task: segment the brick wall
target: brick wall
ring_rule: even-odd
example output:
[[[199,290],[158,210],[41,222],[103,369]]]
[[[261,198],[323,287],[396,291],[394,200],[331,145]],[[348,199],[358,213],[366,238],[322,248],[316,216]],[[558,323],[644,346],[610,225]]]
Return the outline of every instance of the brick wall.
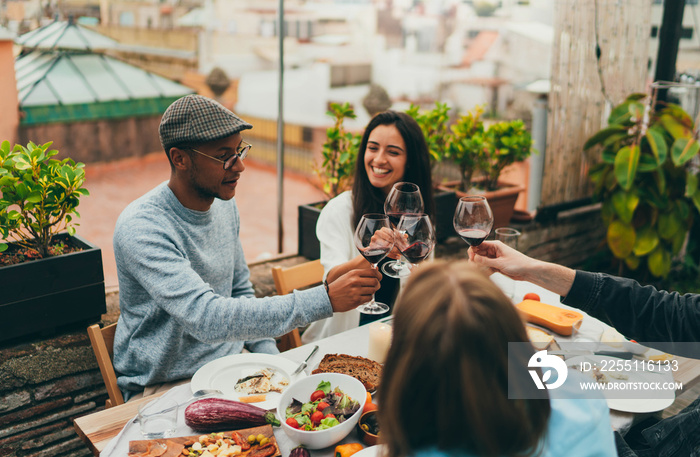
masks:
[[[107,396],[85,329],[75,329],[64,334],[0,348],[0,457],[77,457],[92,455],[73,430],[72,418],[102,410]],[[512,225],[522,231],[520,250],[535,257],[579,267],[593,252],[604,236],[604,228],[597,209],[592,208],[587,211],[570,214],[545,225],[535,222]],[[299,257],[289,257],[251,264],[251,277],[257,297],[274,294],[274,284],[269,270],[274,265],[289,266],[307,260]],[[438,258],[466,258],[466,243],[456,237],[451,237],[437,247],[436,254]],[[115,295],[108,296],[108,313],[102,317],[105,323],[115,322],[119,313]]]

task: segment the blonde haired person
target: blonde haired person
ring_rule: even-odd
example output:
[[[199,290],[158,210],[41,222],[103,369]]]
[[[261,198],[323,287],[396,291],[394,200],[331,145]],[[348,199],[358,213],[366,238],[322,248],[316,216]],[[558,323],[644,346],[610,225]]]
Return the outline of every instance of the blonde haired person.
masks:
[[[524,323],[507,297],[473,264],[462,261],[452,263],[436,262],[425,265],[413,273],[396,304],[393,342],[388,354],[379,391],[381,430],[388,457],[497,456],[616,456],[608,408],[603,398],[569,399],[509,400],[508,395],[508,342],[528,342]],[[524,345],[531,357],[536,349]],[[527,359],[518,361],[527,366]]]

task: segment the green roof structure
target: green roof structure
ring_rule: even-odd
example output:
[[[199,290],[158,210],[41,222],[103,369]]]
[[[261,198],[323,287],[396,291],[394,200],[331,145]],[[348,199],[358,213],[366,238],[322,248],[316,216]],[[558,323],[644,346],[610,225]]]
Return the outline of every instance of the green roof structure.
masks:
[[[16,43],[26,48],[47,49],[65,49],[89,51],[112,49],[118,47],[118,42],[112,39],[83,26],[77,24],[72,20],[67,21],[55,21],[47,25],[26,33],[16,39]]]
[[[23,113],[19,124],[27,126],[32,125],[159,115],[176,99],[195,92],[191,88],[92,50],[111,42],[114,47],[117,43],[110,39],[71,22],[56,22],[18,37],[16,42],[23,45],[26,49],[14,60],[20,109]]]

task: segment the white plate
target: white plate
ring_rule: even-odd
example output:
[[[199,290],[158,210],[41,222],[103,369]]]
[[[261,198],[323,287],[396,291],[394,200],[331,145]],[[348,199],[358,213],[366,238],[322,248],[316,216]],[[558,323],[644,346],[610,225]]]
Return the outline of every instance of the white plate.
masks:
[[[360,451],[359,451],[352,455],[355,457],[378,457],[380,456],[383,445],[379,444],[381,445],[376,445],[367,447]]]
[[[196,371],[191,382],[191,388],[193,392],[202,389],[217,389],[222,391],[224,398],[235,400],[242,396],[247,396],[248,394],[235,391],[235,384],[240,379],[251,375],[264,368],[270,368],[288,380],[290,384],[296,380],[307,376],[303,371],[292,378],[290,374],[298,367],[299,362],[295,362],[280,356],[260,353],[245,353],[226,356],[209,362]],[[250,404],[266,409],[272,409],[277,407],[281,394],[276,392],[268,392],[265,401]]]
[[[658,398],[610,398],[616,395],[606,391],[600,391],[605,395],[609,408],[618,411],[634,413],[648,413],[663,410],[672,404],[675,399],[675,391],[661,390]],[[646,382],[657,383],[674,382],[672,372],[651,372],[632,369],[634,370],[618,372],[628,376],[625,380],[611,378],[610,381],[621,383]],[[634,368],[634,360],[628,361],[613,357],[594,355],[586,355],[569,358],[566,362],[568,367],[585,361],[600,367],[607,363],[621,361],[621,363],[630,362]],[[630,390],[628,396],[648,396],[650,391]],[[581,372],[592,380],[595,380],[590,371]],[[646,362],[640,359],[639,363]],[[607,374],[612,372],[603,372]]]

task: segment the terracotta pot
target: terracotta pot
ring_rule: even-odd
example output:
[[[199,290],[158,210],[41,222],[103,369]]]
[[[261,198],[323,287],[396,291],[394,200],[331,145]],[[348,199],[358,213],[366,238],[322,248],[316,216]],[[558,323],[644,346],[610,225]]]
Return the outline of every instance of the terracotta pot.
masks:
[[[449,181],[438,185],[439,190],[454,191],[458,199],[464,196],[471,195],[481,195],[485,196],[494,215],[494,222],[493,229],[500,227],[508,226],[513,215],[516,201],[520,192],[524,190],[523,186],[508,183],[499,181],[499,189],[492,191],[484,191],[475,187],[471,188],[469,193],[459,190],[461,181]],[[474,181],[476,187],[479,181]]]

